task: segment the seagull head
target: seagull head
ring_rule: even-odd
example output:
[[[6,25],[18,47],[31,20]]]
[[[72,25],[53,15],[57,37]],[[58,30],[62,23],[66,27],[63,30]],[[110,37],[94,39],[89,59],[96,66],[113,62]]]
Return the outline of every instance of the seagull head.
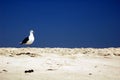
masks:
[[[30,29],[30,33],[33,33],[35,31],[31,30]]]

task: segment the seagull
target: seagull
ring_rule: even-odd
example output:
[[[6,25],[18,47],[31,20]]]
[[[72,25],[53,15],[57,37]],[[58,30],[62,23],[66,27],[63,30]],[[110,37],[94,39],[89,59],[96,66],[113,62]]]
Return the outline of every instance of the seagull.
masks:
[[[30,31],[30,35],[27,37],[21,42],[20,41],[21,46],[23,44],[27,45],[31,45],[34,41],[34,37],[33,32],[35,31],[31,30]]]

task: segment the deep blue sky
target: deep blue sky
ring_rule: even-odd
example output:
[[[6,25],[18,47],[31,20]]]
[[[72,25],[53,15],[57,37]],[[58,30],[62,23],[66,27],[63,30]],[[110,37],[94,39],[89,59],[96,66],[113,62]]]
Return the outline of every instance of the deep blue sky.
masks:
[[[94,47],[98,48],[109,47],[120,47],[120,1],[118,0],[77,0],[79,1],[73,0],[44,0],[15,0],[16,1],[10,0],[2,0],[4,1],[0,1],[0,47],[24,47],[19,45],[19,42],[25,37],[29,34],[29,29],[33,29],[35,33],[35,39],[36,39],[32,46],[35,47],[74,47],[72,48],[79,47]]]

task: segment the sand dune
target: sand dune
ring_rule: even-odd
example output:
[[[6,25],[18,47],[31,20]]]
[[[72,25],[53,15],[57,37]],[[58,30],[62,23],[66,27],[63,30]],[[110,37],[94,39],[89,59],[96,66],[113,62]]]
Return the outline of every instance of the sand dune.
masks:
[[[0,80],[120,80],[120,48],[105,48],[101,49],[95,48],[0,48]]]

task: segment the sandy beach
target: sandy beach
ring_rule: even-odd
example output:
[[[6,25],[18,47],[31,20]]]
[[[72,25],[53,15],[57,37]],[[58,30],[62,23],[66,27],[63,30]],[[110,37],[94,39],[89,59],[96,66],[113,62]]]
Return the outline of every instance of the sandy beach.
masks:
[[[0,80],[120,80],[120,48],[0,48]]]

